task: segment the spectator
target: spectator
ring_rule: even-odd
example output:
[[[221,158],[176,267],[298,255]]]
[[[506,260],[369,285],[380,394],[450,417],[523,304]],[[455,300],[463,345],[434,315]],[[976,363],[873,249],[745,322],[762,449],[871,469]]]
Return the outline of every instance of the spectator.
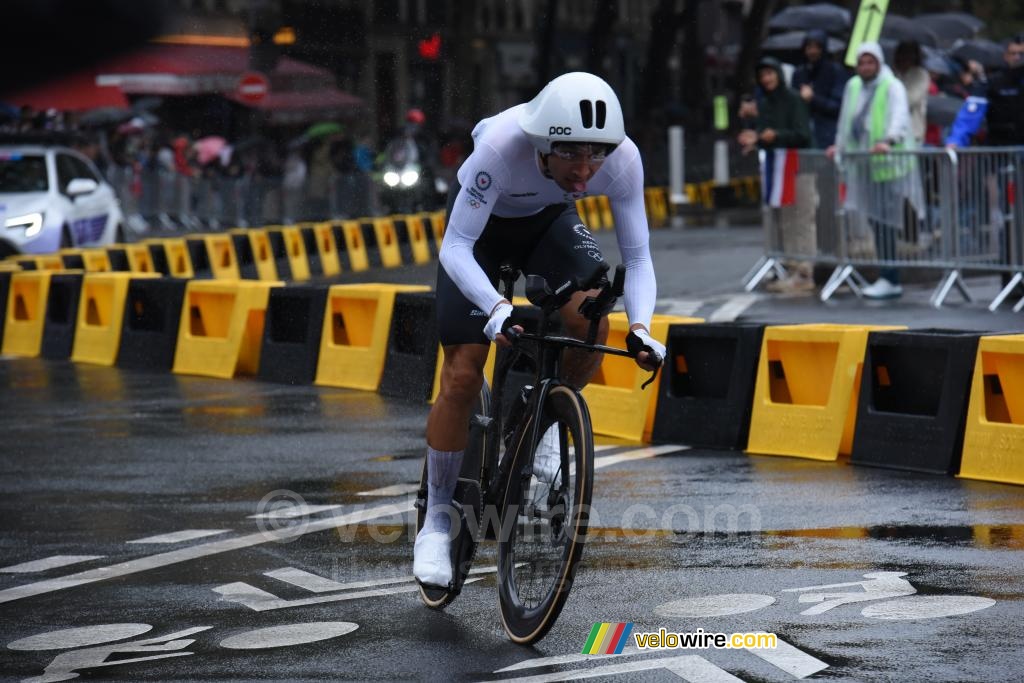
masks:
[[[1024,144],[1024,34],[1018,34],[1006,46],[1004,54],[1007,69],[990,80],[985,97],[968,97],[952,126],[946,144],[951,147],[968,146],[979,131],[983,122],[987,124],[986,144],[990,146],[1011,146]]]
[[[874,154],[888,154],[892,151],[914,147],[906,90],[886,64],[879,43],[865,42],[857,49],[857,75],[849,80],[844,91],[835,144],[826,150],[829,157],[850,152],[870,152]],[[852,217],[850,255],[872,258],[878,255],[889,261],[896,259],[896,238],[903,233],[904,198],[917,204],[921,193],[912,190],[921,183],[911,164],[905,159],[895,156],[855,164],[847,176],[846,206]],[[877,281],[863,289],[864,296],[874,299],[896,298],[902,295],[898,269],[884,267]]]
[[[757,65],[757,78],[762,91],[762,99],[756,110],[755,128],[742,130],[737,139],[745,154],[759,147],[772,153],[777,149],[808,147],[811,139],[807,108],[802,99],[786,87],[779,61],[770,57],[763,57]],[[787,292],[808,292],[814,289],[812,258],[816,251],[816,229],[814,215],[817,197],[814,174],[797,174],[796,201],[793,205],[767,209],[778,213],[771,222],[779,227],[784,253],[804,257],[799,261],[787,263],[789,274],[785,279],[771,283],[769,287],[772,291]],[[755,110],[747,108],[748,115]]]
[[[983,66],[975,60],[969,60],[965,63],[955,59],[950,62],[957,70],[955,78],[941,89],[944,93],[963,99],[973,96],[983,97],[987,88],[987,80]]]
[[[833,60],[827,52],[827,34],[820,30],[810,30],[806,35],[802,46],[806,61],[795,70],[792,80],[792,86],[808,106],[813,137],[813,147],[823,149],[831,145],[834,140],[844,86],[848,79],[848,74],[844,68]]]
[[[894,58],[894,72],[896,76],[903,84],[907,94],[907,99],[911,122],[911,128],[915,144],[920,147],[924,139],[926,124],[928,94],[931,83],[930,74],[922,67],[922,55],[920,45],[915,41],[901,41],[896,48]]]

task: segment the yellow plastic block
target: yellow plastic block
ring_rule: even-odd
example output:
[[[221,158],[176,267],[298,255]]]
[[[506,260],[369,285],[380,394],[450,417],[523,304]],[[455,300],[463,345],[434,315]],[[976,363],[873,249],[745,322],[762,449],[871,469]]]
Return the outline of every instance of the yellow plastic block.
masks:
[[[310,280],[310,272],[307,252],[301,232],[297,226],[286,226],[274,229],[282,235],[291,272],[291,280],[298,282]]]
[[[747,452],[751,453],[800,457],[819,460],[835,460],[839,455],[851,453],[855,425],[862,367],[869,332],[875,330],[906,329],[902,327],[819,324],[766,327],[764,334],[756,382]]]
[[[38,270],[63,271],[65,268],[63,261],[59,254],[48,254],[35,257],[36,266]]]
[[[234,228],[229,231],[229,235],[240,236],[248,242],[253,258],[253,263],[257,273],[257,279],[261,281],[277,281],[279,278],[271,242],[265,230],[257,228]]]
[[[373,223],[373,228],[380,254],[381,264],[385,269],[402,266],[401,253],[396,231],[393,222],[390,218],[374,218]]]
[[[162,250],[167,263],[170,277],[189,279],[195,277],[190,254],[184,238],[152,238],[142,242],[151,248],[155,247]]]
[[[397,285],[373,283],[362,285],[335,285],[329,288],[315,384],[320,385],[376,391],[383,372],[394,302],[397,293],[430,291],[430,287],[414,285]]]
[[[407,215],[402,217],[405,221],[414,263],[417,264],[423,264],[428,263],[431,259],[430,249],[428,243],[428,235],[424,226],[425,222],[419,215]]]
[[[105,249],[99,248],[92,248],[90,249],[82,249],[81,254],[86,272],[110,272],[112,268],[108,255]]]
[[[0,272],[18,272],[22,270],[22,266],[18,263],[14,261],[9,261],[5,260],[5,261],[0,262]]]
[[[362,232],[359,221],[353,220],[347,220],[342,222],[341,229],[344,236],[346,247],[346,252],[349,258],[349,268],[354,272],[366,271],[369,267],[369,261],[366,244],[363,238]]]
[[[602,225],[603,225],[604,229],[609,230],[614,228],[614,220],[609,199],[607,195],[601,195],[597,197],[598,209],[600,213]]]
[[[2,350],[2,354],[35,357],[40,353],[45,321],[50,282],[53,271],[25,271],[12,273],[9,288]]]
[[[140,243],[122,245],[126,255],[131,273],[140,274],[152,274],[157,272],[147,245]]]
[[[119,349],[127,292],[132,279],[160,277],[153,273],[118,273],[91,273],[84,276],[78,310],[74,342],[71,359],[76,362],[83,362],[111,366],[116,362]]]
[[[323,275],[329,277],[339,275],[342,271],[337,246],[335,241],[332,224],[328,222],[322,222],[312,225],[315,237]]]
[[[240,280],[240,273],[237,258],[230,235],[226,234],[217,234],[215,235],[198,235],[185,238],[190,241],[198,241],[203,244],[210,266],[210,270],[213,278],[219,280]]]
[[[188,283],[180,322],[173,373],[197,375],[229,379],[238,374],[254,375],[258,370],[263,331],[270,290],[284,283],[243,280],[235,281],[193,280]]]
[[[425,213],[419,215],[427,217],[429,221],[434,240],[436,252],[439,253],[441,248],[446,226],[446,215],[445,211],[437,211],[433,212]]]
[[[633,359],[606,355],[599,370],[582,392],[589,408],[595,433],[617,437],[637,442],[648,439],[653,426],[660,377],[643,391],[640,387],[649,379],[650,373],[638,367]],[[666,343],[669,325],[678,324],[701,323],[704,319],[662,315],[654,315],[651,324],[651,336],[662,343]],[[629,330],[629,322],[624,313],[609,314],[609,334],[607,346],[625,349],[625,339]]]
[[[1024,335],[1000,335],[980,338],[966,423],[963,449],[959,477],[1024,485]]]

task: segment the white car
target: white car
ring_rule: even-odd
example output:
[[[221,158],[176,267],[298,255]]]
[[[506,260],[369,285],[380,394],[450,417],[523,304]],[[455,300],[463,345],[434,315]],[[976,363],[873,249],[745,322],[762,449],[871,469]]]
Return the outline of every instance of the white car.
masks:
[[[86,157],[67,147],[43,145],[0,146],[0,245],[0,258],[15,254],[36,254],[51,253],[65,247],[98,246],[124,240],[124,218],[115,192]]]

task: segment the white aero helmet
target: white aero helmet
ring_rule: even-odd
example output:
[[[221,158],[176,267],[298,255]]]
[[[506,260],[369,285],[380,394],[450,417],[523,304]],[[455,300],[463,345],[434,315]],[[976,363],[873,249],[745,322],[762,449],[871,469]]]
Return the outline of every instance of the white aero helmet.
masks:
[[[622,110],[615,92],[604,80],[592,74],[583,72],[571,72],[558,77],[548,83],[539,94],[524,106],[519,116],[518,123],[533,145],[543,154],[550,154],[552,144],[557,142],[596,143],[615,146],[621,143],[625,136]]]

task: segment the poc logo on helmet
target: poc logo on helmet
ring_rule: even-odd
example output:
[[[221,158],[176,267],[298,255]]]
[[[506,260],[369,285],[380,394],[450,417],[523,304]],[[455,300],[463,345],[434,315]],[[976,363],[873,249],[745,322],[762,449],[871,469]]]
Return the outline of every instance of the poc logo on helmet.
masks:
[[[568,127],[550,126],[548,135],[572,135],[572,128]]]

